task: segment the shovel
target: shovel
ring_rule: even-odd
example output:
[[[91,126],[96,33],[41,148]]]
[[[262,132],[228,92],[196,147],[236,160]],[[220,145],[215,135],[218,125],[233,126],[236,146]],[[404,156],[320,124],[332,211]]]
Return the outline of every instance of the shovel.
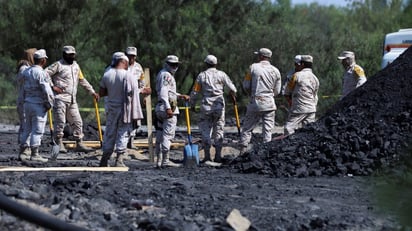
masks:
[[[231,94],[232,99],[234,106],[234,110],[236,122],[237,130],[238,130],[238,134],[239,136],[241,135],[240,128],[240,121],[238,111],[237,103],[236,98],[234,94]]]
[[[100,145],[102,148],[102,143],[103,139],[101,125],[100,119],[100,115],[98,105],[96,98],[94,98],[94,104],[96,117],[97,121],[99,136]]]
[[[51,160],[55,161],[56,160],[59,153],[60,149],[59,145],[55,142],[54,137],[54,130],[53,126],[52,113],[51,109],[48,110],[49,123],[51,138],[52,143]]]
[[[186,167],[194,167],[198,165],[199,163],[198,145],[192,143],[192,138],[190,126],[189,107],[187,100],[185,103],[185,115],[187,126],[188,139],[188,143],[184,147],[184,158],[183,162]]]

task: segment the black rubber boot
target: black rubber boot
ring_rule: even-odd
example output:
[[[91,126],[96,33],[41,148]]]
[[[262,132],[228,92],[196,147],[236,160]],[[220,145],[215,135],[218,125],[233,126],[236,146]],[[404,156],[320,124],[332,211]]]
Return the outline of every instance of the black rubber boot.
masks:
[[[103,153],[102,158],[101,158],[99,166],[102,167],[109,167],[108,162],[110,158],[112,153],[110,152],[111,153],[105,152],[107,153]]]
[[[222,162],[221,155],[222,147],[215,147],[215,155],[214,162],[220,163]]]
[[[204,160],[203,158],[202,163],[206,162],[207,161],[211,161],[210,150],[210,148],[205,148],[204,151]]]

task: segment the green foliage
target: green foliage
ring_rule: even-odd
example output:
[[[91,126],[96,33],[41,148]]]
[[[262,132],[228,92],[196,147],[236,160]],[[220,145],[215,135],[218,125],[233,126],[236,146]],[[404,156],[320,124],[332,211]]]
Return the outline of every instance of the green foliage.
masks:
[[[332,6],[322,6],[317,4],[292,6],[290,0],[230,0],[226,1],[162,0],[155,1],[133,0],[118,1],[106,0],[46,0],[42,1],[24,0],[0,0],[0,29],[4,32],[0,40],[0,70],[2,74],[1,85],[10,87],[14,83],[10,77],[15,75],[15,64],[24,49],[31,47],[44,48],[48,51],[49,64],[61,58],[61,47],[68,44],[75,46],[77,50],[77,60],[90,83],[97,88],[104,69],[110,62],[112,52],[122,51],[128,46],[138,46],[138,61],[145,67],[150,69],[152,85],[154,87],[155,76],[162,67],[164,58],[170,54],[177,54],[182,61],[176,76],[179,92],[188,94],[198,73],[204,69],[203,59],[210,52],[218,57],[219,68],[228,73],[239,90],[240,111],[247,102],[242,93],[241,86],[246,70],[256,60],[252,52],[261,47],[267,47],[273,50],[272,63],[279,68],[283,77],[293,66],[293,57],[297,54],[311,54],[314,58],[314,72],[320,80],[318,112],[319,116],[340,98],[342,68],[336,57],[343,50],[352,50],[356,52],[357,61],[365,70],[368,77],[379,71],[382,52],[382,40],[385,34],[411,25],[411,2],[402,5],[400,0],[390,1],[389,6],[380,0],[348,0],[348,8],[339,8]],[[0,99],[0,105],[12,105],[15,101],[13,96],[8,95]],[[85,95],[80,95],[78,103],[82,106],[89,106],[91,101]],[[284,117],[280,112],[279,121]]]

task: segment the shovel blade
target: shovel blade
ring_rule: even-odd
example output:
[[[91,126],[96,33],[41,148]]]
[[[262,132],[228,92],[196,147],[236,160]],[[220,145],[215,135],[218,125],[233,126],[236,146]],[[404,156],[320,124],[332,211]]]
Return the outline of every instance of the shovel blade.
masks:
[[[195,159],[197,166],[199,163],[199,158],[198,145],[196,144],[191,144],[190,147],[191,145],[192,157],[194,159]]]
[[[53,144],[51,154],[51,160],[57,160],[57,157],[59,153],[60,149],[59,145],[55,144]]]
[[[198,145],[194,144],[188,144],[184,146],[184,165],[187,167],[191,167],[196,166],[199,164]]]

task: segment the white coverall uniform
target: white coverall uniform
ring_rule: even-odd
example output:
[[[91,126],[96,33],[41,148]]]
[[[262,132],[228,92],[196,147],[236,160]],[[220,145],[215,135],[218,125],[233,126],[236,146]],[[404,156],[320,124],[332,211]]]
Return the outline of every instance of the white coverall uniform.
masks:
[[[276,106],[274,98],[276,96],[281,92],[281,76],[279,70],[275,67],[267,60],[263,60],[259,62],[252,64],[250,68],[250,74],[247,74],[243,82],[243,87],[250,95],[250,101],[247,107],[247,110],[241,135],[241,146],[246,149],[251,139],[252,132],[261,119],[263,120],[262,128],[263,142],[265,143],[271,141],[272,137],[272,131],[275,121],[275,114]]]
[[[158,158],[162,158],[163,160],[167,162],[170,149],[171,141],[174,137],[176,128],[177,120],[177,115],[179,114],[179,110],[177,106],[176,82],[174,77],[165,67],[157,74],[156,81],[156,90],[158,98],[158,102],[156,106],[155,111],[157,121],[156,128],[157,128],[156,135],[156,139],[155,152]],[[168,109],[172,109],[174,115],[170,118],[168,118],[166,111]],[[162,157],[159,155],[162,154]]]
[[[94,94],[95,92],[93,88],[90,84],[84,77],[80,68],[75,60],[71,65],[62,59],[45,68],[54,85],[62,89],[63,93],[55,95],[55,105],[53,109],[54,119],[54,127],[57,139],[61,139],[63,136],[63,132],[66,121],[66,117],[73,131],[73,135],[76,141],[83,139],[83,128],[82,130],[83,122],[79,110],[76,97],[77,95],[78,84],[88,91],[90,95]]]
[[[317,78],[313,73],[311,68],[305,68],[300,71],[295,73],[292,77],[285,89],[285,95],[291,97],[292,101],[287,120],[285,124],[284,130],[284,134],[287,135],[293,134],[298,127],[300,123],[305,124],[310,123],[315,121],[316,108],[318,100],[317,94],[319,87],[319,82]]]
[[[53,106],[54,98],[48,79],[47,74],[41,66],[37,65],[33,65],[25,70],[23,73],[24,79],[23,89],[25,122],[23,128],[23,132],[20,139],[20,144],[24,145],[28,143],[31,148],[40,146],[42,137],[44,132],[47,119],[47,111]]]
[[[211,67],[204,71],[198,75],[190,97],[192,106],[196,105],[197,96],[200,92],[203,95],[200,108],[201,114],[199,120],[199,126],[202,136],[202,141],[205,150],[209,150],[212,144],[211,135],[213,139],[216,151],[221,150],[224,136],[225,116],[225,111],[224,88],[226,85],[232,92],[236,93],[237,91],[235,86],[225,72],[218,70],[214,67]]]
[[[342,98],[358,87],[364,84],[367,80],[363,68],[355,63],[352,64],[352,65],[348,67],[343,76],[342,85]]]

